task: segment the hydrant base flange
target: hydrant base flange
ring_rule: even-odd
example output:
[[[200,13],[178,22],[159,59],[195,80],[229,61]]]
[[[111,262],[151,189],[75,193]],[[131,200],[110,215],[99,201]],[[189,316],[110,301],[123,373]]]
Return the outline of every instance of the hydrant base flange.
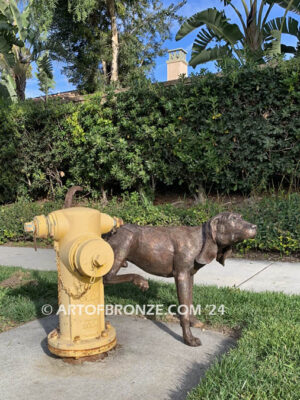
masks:
[[[71,357],[76,358],[85,357],[98,354],[109,351],[115,347],[117,343],[116,338],[116,333],[114,328],[111,326],[105,330],[100,337],[91,339],[77,340],[72,342],[64,340],[60,337],[57,328],[48,334],[48,348],[50,352],[60,357]]]

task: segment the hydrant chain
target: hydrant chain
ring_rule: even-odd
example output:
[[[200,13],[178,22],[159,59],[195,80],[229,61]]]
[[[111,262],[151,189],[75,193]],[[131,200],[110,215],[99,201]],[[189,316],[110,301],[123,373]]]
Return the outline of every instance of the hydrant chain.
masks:
[[[60,267],[59,254],[56,250],[56,258],[58,273],[58,281],[61,288],[71,297],[75,299],[79,299],[80,298],[90,289],[91,285],[91,279],[89,284],[87,283],[81,284],[83,283],[79,282],[80,289],[83,288],[81,292],[78,293],[78,289],[76,294],[74,293],[64,285],[63,280],[61,277],[61,273],[60,272],[61,268]]]
[[[83,284],[79,281],[79,286],[82,291],[78,293],[78,290],[76,294],[74,293],[63,284],[63,281],[61,277],[61,273],[59,250],[59,245],[56,241],[54,246],[56,253],[56,259],[58,274],[58,282],[61,288],[70,296],[75,299],[78,299],[82,297],[91,287],[94,283],[96,279],[96,272],[94,266],[92,267],[93,271],[95,271],[93,276],[90,277],[90,279],[89,283],[85,283]]]

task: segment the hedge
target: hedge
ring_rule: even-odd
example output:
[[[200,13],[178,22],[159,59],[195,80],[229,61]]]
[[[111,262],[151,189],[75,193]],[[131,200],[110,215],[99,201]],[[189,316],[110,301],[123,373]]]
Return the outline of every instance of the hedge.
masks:
[[[64,192],[66,187],[76,184],[83,185],[93,193],[118,193],[128,190],[148,191],[163,187],[173,186],[187,192],[196,193],[201,189],[221,193],[262,191],[271,187],[299,187],[300,121],[300,87],[299,80],[300,60],[294,59],[265,69],[246,68],[220,76],[209,73],[197,75],[172,86],[139,82],[130,90],[116,94],[111,90],[106,93],[106,102],[102,104],[102,93],[89,98],[82,104],[64,103],[52,100],[47,103],[30,101],[14,105],[0,107],[0,202],[14,201],[20,195],[35,199]]]
[[[98,202],[86,202],[85,205],[122,218],[127,223],[132,223],[142,225],[187,225],[192,226],[199,225],[220,212],[225,211],[241,212],[245,219],[257,225],[257,235],[255,239],[245,241],[237,246],[237,251],[244,252],[250,250],[256,250],[276,252],[287,255],[291,254],[300,255],[300,225],[299,221],[300,209],[300,194],[295,193],[290,195],[270,196],[242,204],[235,207],[211,201],[191,207],[176,207],[170,204],[155,205],[144,196],[141,196],[137,193],[132,193],[123,196],[121,201],[114,198],[105,206]],[[0,206],[0,244],[11,242],[25,241],[32,240],[32,236],[25,234],[23,228],[24,222],[29,221],[36,215],[47,214],[62,207],[63,203],[59,201],[41,202],[32,202],[25,199],[21,199],[12,205]],[[48,239],[47,244],[52,243]]]

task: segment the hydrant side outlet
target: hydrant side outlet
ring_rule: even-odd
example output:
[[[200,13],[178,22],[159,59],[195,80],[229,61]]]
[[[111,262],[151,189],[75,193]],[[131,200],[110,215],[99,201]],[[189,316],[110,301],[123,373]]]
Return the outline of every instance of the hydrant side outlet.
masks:
[[[114,261],[114,255],[111,246],[101,238],[101,234],[105,233],[121,225],[120,220],[93,209],[81,207],[75,207],[52,212],[47,216],[38,216],[31,222],[25,224],[24,231],[33,233],[38,237],[51,237],[55,240],[54,245],[56,252],[58,279],[59,327],[48,335],[48,347],[51,352],[62,357],[73,357],[80,358],[105,352],[116,346],[116,335],[115,330],[109,323],[105,324],[105,313],[103,276],[110,271]]]

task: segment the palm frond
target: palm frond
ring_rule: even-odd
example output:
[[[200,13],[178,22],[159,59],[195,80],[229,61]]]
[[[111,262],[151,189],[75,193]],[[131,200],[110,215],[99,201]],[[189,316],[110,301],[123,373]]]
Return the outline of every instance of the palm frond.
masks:
[[[280,30],[282,25],[282,33],[287,34],[293,35],[294,36],[299,37],[300,33],[299,22],[295,19],[291,17],[285,18],[281,17],[277,17],[267,22],[263,28],[263,35],[266,40],[271,39],[272,35],[271,34],[272,31],[278,31]]]
[[[228,43],[233,44],[242,39],[243,35],[239,29],[238,25],[229,23],[224,13],[219,11],[215,8],[210,8],[196,14],[187,20],[181,27],[177,33],[176,40],[180,40],[181,39],[196,28],[205,25],[219,38],[224,39]]]
[[[53,79],[53,67],[49,56],[46,52],[43,56],[38,59],[37,63],[39,71],[45,73],[48,77],[49,79]]]
[[[217,46],[213,48],[209,49],[203,50],[199,52],[192,53],[192,57],[189,63],[194,69],[197,65],[205,63],[209,61],[220,60],[227,56],[231,54],[230,48],[226,45],[224,46]]]
[[[290,1],[288,0],[264,0],[266,3],[271,4],[276,4],[285,9],[286,9],[290,6],[289,11],[292,11],[300,15],[300,0],[293,0],[292,4],[290,5]]]
[[[12,67],[15,62],[15,58],[12,49],[14,45],[22,47],[25,44],[16,37],[17,31],[17,27],[11,24],[7,17],[0,11],[0,54],[2,58],[8,67]]]
[[[201,29],[196,38],[193,45],[193,51],[195,52],[199,52],[205,49],[208,45],[210,43],[216,38],[216,36],[213,31],[209,28],[205,29],[204,27],[203,29]]]

